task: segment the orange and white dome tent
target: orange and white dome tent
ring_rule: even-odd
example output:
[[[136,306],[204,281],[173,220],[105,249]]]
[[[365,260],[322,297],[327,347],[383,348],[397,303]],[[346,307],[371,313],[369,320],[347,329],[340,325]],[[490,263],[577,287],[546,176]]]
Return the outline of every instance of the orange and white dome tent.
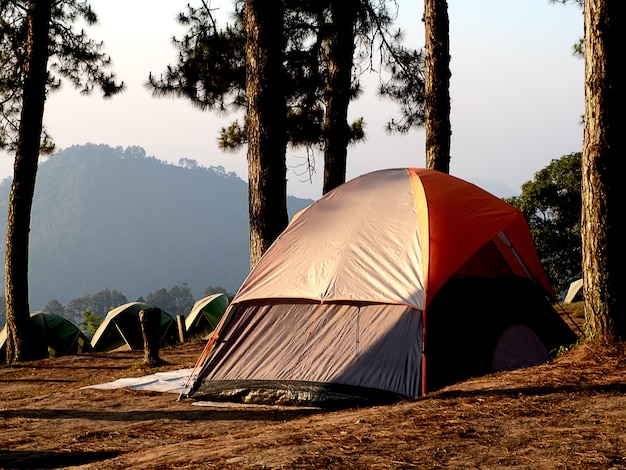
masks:
[[[537,255],[523,214],[517,209],[471,183],[431,169],[403,168],[376,171],[356,178],[331,191],[297,215],[259,261],[240,288],[196,366],[181,396],[195,397],[255,389],[254,394],[288,402],[313,403],[387,397],[393,399],[413,397],[460,378],[490,371],[496,363],[500,368],[532,365],[549,360],[548,351],[576,338],[546,299],[555,297]],[[477,366],[465,364],[474,354],[472,344],[483,344]],[[500,305],[504,293],[513,296],[506,305]]]

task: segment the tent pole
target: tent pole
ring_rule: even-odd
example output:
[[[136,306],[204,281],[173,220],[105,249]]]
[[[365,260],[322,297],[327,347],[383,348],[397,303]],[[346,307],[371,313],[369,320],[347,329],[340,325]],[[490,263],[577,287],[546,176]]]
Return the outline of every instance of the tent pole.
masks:
[[[115,320],[114,319],[113,323],[120,336],[125,343],[132,349],[132,346],[124,334],[121,328]]]
[[[226,323],[227,319],[232,313],[234,309],[232,302],[227,308],[214,331],[213,332],[211,338],[206,344],[200,357],[196,362],[189,377],[178,395],[177,401],[179,401],[190,392],[190,390],[194,387],[197,376],[200,373],[206,359],[212,350],[214,345],[219,339],[222,329]]]
[[[422,325],[423,329],[422,336],[422,343],[421,366],[421,389],[422,387],[421,394],[422,396],[426,395],[427,391],[427,377],[426,370],[427,366],[426,347],[427,336],[426,331],[426,319],[427,317],[426,312],[426,308],[422,312]]]

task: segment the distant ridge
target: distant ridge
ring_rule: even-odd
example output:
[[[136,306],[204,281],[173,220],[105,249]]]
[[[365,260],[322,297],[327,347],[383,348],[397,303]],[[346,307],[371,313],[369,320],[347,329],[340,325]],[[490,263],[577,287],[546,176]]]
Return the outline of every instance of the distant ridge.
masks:
[[[182,160],[183,166],[176,166],[146,155],[142,147],[113,148],[106,145],[86,144],[61,150],[39,165],[31,221],[29,280],[30,310],[41,310],[48,301],[56,299],[64,305],[70,300],[108,289],[121,291],[131,301],[158,289],[186,283],[197,300],[207,286],[220,286],[234,293],[249,272],[249,249],[247,184],[234,173],[226,173],[222,167],[201,168],[192,160]],[[5,179],[0,185],[0,210],[4,214],[0,227],[4,239],[6,232],[6,218],[11,179]],[[314,201],[289,196],[288,205],[290,216]],[[4,249],[1,258],[4,263]]]

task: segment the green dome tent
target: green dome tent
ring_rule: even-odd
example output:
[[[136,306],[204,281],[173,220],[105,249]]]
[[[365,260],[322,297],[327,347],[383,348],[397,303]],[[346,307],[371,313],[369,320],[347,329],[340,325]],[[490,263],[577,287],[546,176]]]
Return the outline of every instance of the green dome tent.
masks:
[[[69,355],[76,355],[93,351],[89,341],[79,328],[67,319],[55,314],[44,312],[31,312],[31,324],[37,339],[35,343],[39,345],[40,349],[37,353],[36,357],[40,358],[53,357],[57,357]],[[6,347],[7,331],[5,326],[0,333],[0,362],[6,362]]]
[[[205,297],[197,301],[185,319],[185,329],[189,337],[196,336],[205,337],[211,333],[217,326],[225,311],[228,305],[228,298],[226,294],[220,293]]]
[[[143,340],[139,315],[139,311],[151,308],[156,308],[147,303],[139,302],[130,302],[113,309],[108,312],[105,318],[92,337],[91,346],[95,352],[104,352],[116,350],[143,350]],[[160,329],[160,345],[167,344],[175,344],[177,337],[177,330],[175,322],[171,315],[159,308],[161,314]]]

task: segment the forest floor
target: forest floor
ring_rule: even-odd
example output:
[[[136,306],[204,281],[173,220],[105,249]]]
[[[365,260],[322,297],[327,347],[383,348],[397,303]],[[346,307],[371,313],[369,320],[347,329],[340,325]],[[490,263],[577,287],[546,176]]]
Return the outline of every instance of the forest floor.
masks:
[[[225,406],[199,406],[191,399],[177,400],[177,393],[135,391],[123,388],[108,390],[81,387],[119,379],[193,367],[203,347],[203,343],[189,343],[159,351],[166,365],[150,369],[142,365],[143,352],[98,353],[41,360],[0,368],[0,469],[45,469],[56,468],[87,469],[184,469],[203,468],[236,469],[502,469],[626,469],[626,345],[579,344],[550,363],[530,368],[494,374],[462,382],[422,397],[390,405],[332,411],[239,405]]]

